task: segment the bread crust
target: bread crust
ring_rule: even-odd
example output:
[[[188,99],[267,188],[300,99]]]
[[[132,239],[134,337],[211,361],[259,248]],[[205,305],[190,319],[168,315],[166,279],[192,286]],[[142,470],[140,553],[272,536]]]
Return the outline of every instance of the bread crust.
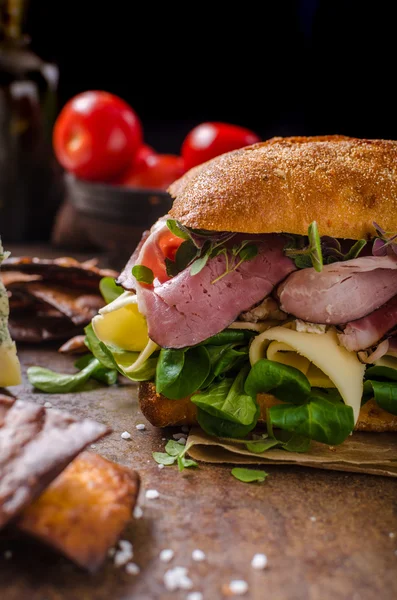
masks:
[[[141,382],[139,385],[139,399],[142,412],[151,424],[160,428],[169,426],[190,425],[197,425],[197,407],[187,398],[180,400],[171,400],[156,392],[155,385],[151,382]],[[355,427],[356,431],[381,432],[397,432],[397,416],[389,413],[380,408],[373,399],[365,404],[361,409],[358,421]],[[257,398],[260,408],[260,422],[266,422],[266,408],[282,403],[273,396],[268,394],[259,394]]]
[[[314,220],[318,223],[320,234],[352,239],[369,238],[375,234],[373,222],[377,222],[387,231],[397,231],[397,141],[360,139],[341,136],[320,136],[316,137],[279,137],[219,156],[191,170],[171,185],[168,191],[175,200],[170,215],[188,227],[218,231],[233,231],[245,233],[276,233],[283,232],[306,235],[309,224]]]

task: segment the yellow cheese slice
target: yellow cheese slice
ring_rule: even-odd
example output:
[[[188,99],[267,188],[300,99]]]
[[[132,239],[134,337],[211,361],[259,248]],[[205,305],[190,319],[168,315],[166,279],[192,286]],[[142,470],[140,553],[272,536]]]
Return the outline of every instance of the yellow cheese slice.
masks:
[[[92,326],[97,337],[104,343],[116,346],[127,351],[139,352],[145,348],[149,340],[147,326],[145,318],[139,311],[135,296],[131,295],[123,306],[118,299],[107,306],[107,310],[94,317],[92,321]],[[108,310],[114,304],[114,310]]]
[[[6,290],[0,278],[0,387],[12,386],[21,383],[21,372],[15,344],[11,339],[8,329],[9,304]],[[0,238],[0,266],[4,256]]]
[[[301,332],[295,331],[287,327],[275,327],[258,335],[253,341],[250,348],[250,361],[252,365],[262,358],[268,357],[267,353],[270,346],[270,342],[275,341],[286,345],[300,357],[304,357],[321,372],[312,370],[312,374],[321,380],[323,376],[327,377],[339,391],[345,403],[352,407],[356,423],[359,414],[363,390],[363,381],[365,366],[359,360],[355,352],[350,352],[338,344],[338,339],[335,329],[331,328],[324,334]],[[310,374],[311,365],[306,373],[306,375]]]
[[[267,359],[293,367],[299,370],[306,375],[312,387],[332,388],[335,387],[334,383],[317,367],[307,358],[297,353],[294,348],[284,343],[273,341],[269,345],[267,349],[266,356]]]

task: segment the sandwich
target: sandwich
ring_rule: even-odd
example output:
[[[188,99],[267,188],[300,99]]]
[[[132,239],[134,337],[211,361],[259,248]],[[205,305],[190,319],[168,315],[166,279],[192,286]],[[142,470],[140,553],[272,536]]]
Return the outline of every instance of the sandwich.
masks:
[[[187,172],[168,189],[174,200],[171,210],[145,234],[116,282],[114,300],[101,309],[92,322],[97,357],[113,363],[122,374],[139,383],[140,409],[155,427],[199,424],[208,435],[245,440],[259,424],[266,422],[268,431],[337,446],[355,430],[397,431],[397,141],[367,140],[338,136],[318,137],[274,138],[218,157]]]

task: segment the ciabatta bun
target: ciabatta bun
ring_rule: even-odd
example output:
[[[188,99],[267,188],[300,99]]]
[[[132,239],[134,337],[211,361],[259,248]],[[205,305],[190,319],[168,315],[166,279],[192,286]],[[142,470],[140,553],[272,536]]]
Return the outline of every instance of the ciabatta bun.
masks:
[[[151,382],[141,382],[139,385],[139,399],[142,412],[149,422],[156,427],[164,427],[178,425],[197,425],[197,410],[195,405],[187,398],[177,401],[171,400],[156,392],[155,385]],[[373,400],[369,400],[361,409],[359,419],[356,425],[355,430],[375,432],[397,432],[397,416],[389,413],[380,408]],[[260,420],[263,423],[266,419],[266,408],[270,407],[281,402],[273,396],[268,394],[260,394],[257,399],[261,409]]]
[[[375,233],[373,222],[377,222],[387,231],[397,231],[397,141],[356,139],[342,136],[276,138],[222,155],[189,171],[168,189],[175,201],[169,214],[187,227],[218,231],[229,231],[247,233],[274,233],[283,232],[306,235],[309,223],[317,221],[321,235],[353,239],[372,237]]]

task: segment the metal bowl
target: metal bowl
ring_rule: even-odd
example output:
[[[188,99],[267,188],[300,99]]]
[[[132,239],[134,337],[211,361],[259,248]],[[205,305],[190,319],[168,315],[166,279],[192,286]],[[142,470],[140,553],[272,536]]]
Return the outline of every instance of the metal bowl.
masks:
[[[72,238],[72,229],[74,233],[73,246],[80,240],[82,246],[90,245],[105,250],[111,255],[113,266],[120,269],[132,253],[145,230],[149,229],[156,220],[167,213],[172,205],[172,198],[167,192],[153,189],[131,188],[101,183],[93,183],[77,179],[68,173],[65,177],[66,191],[66,201],[62,209],[63,213],[57,220],[53,235],[56,244],[59,239],[63,245],[69,233]]]

